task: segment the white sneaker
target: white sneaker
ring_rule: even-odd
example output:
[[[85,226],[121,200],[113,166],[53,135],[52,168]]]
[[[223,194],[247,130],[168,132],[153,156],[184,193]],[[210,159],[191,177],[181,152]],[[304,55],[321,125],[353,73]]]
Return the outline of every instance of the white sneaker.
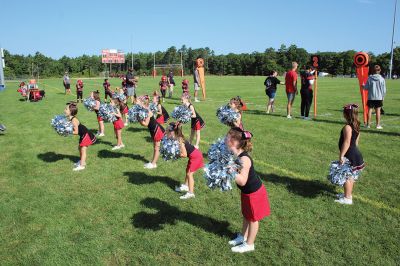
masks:
[[[196,98],[195,98],[195,102],[201,102]]]
[[[344,198],[340,198],[334,201],[341,204],[349,205],[352,205],[353,204],[352,199],[353,198],[349,198],[343,197]]]
[[[238,233],[236,238],[232,240],[231,239],[228,243],[230,244],[228,245],[235,246],[239,245],[241,244],[247,240],[242,234]]]
[[[292,116],[291,115],[287,115],[288,120],[289,119],[292,119]]]
[[[79,165],[77,166],[74,168],[73,167],[73,171],[80,171],[85,169],[85,166]]]
[[[245,242],[244,241],[241,245],[237,246],[231,248],[231,251],[237,253],[243,253],[253,251],[255,250],[254,244],[250,245],[249,245]]]
[[[336,198],[338,199],[343,198],[345,197],[344,193],[338,193],[340,194],[336,194]],[[349,198],[352,199],[352,197]]]
[[[128,123],[124,123],[124,126],[128,126]]]
[[[193,193],[188,192],[182,196],[180,196],[180,199],[185,200],[186,199],[195,198],[195,194]]]
[[[101,134],[97,134],[97,137],[104,137],[106,135],[103,133],[99,133]]]
[[[144,165],[144,168],[148,169],[152,169],[157,168],[157,165],[156,164],[148,163]]]
[[[74,167],[75,167],[79,166],[81,161],[79,160],[78,162],[74,163]]]
[[[178,192],[188,192],[189,190],[188,186],[186,184],[182,184],[178,187],[175,187],[175,191]]]
[[[304,120],[311,121],[309,120],[313,120],[309,117],[304,117]]]
[[[112,150],[118,150],[122,148],[122,146],[117,145],[113,147]]]
[[[124,148],[126,146],[122,143],[120,146],[120,148]]]
[[[380,130],[384,128],[380,125],[376,125],[378,126],[375,128]]]

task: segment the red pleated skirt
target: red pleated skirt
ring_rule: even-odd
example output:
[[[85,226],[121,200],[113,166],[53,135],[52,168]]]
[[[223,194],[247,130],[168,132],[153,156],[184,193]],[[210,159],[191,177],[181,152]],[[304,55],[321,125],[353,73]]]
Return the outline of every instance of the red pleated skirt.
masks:
[[[263,184],[257,191],[252,193],[248,194],[241,193],[241,207],[242,213],[246,220],[253,222],[262,220],[265,217],[270,215],[270,206],[267,192]]]
[[[189,156],[189,160],[187,165],[186,172],[195,172],[199,169],[203,167],[204,167],[203,155],[202,154],[198,149],[195,149]]]

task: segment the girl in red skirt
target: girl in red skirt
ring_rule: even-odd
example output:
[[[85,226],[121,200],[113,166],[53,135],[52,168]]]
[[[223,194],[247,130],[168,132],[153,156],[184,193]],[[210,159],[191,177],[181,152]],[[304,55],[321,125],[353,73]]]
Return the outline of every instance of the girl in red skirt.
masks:
[[[99,91],[93,91],[91,94],[91,99],[92,97],[95,101],[96,99],[96,105],[94,108],[94,110],[96,114],[99,127],[98,133],[95,135],[98,137],[104,137],[104,122],[101,116],[99,116],[99,111],[98,111],[100,107],[101,102],[100,101]]]
[[[186,141],[182,132],[182,126],[177,122],[175,123],[170,123],[169,125],[168,132],[169,136],[173,138],[178,140],[180,144],[180,155],[182,158],[187,157],[189,158],[188,163],[186,169],[185,183],[180,185],[180,187],[176,187],[174,191],[181,192],[188,192],[180,197],[180,199],[189,199],[195,197],[194,190],[194,178],[193,176],[196,171],[204,167],[203,157],[202,153],[187,141]]]
[[[149,169],[153,169],[157,167],[157,163],[159,156],[160,142],[164,135],[165,130],[164,129],[156,120],[153,113],[149,110],[149,96],[147,95],[143,95],[145,96],[140,96],[137,100],[137,104],[139,104],[145,108],[148,109],[149,113],[147,118],[143,121],[139,121],[141,125],[148,128],[151,136],[153,140],[153,147],[154,147],[152,160],[144,165],[144,168]]]
[[[114,116],[118,119],[117,120],[113,122],[114,130],[117,141],[117,145],[112,148],[112,150],[118,150],[125,147],[125,146],[122,141],[122,130],[124,127],[124,123],[122,119],[121,108],[121,107],[124,108],[125,107],[121,105],[124,104],[117,98],[113,98],[110,104],[116,107],[115,110]]]
[[[158,95],[157,91],[154,91],[153,94],[153,103],[157,104],[157,109],[156,120],[161,126],[169,120],[169,115],[165,108],[161,105],[159,93]]]
[[[190,142],[192,145],[193,141],[195,135],[196,137],[196,142],[194,146],[197,150],[199,148],[200,138],[200,131],[205,125],[204,121],[196,111],[190,100],[191,96],[187,93],[183,93],[181,98],[181,102],[190,109],[192,113],[191,124],[191,131]]]
[[[238,127],[242,129],[243,131],[242,115],[243,102],[241,100],[239,96],[232,98],[229,103],[230,108],[239,114],[239,117],[237,121],[230,126],[234,127]]]
[[[73,125],[73,135],[79,135],[80,139],[79,140],[79,144],[78,148],[80,153],[80,161],[74,164],[73,171],[77,171],[84,170],[86,166],[87,147],[95,143],[96,137],[82,124],[80,122],[76,117],[78,110],[76,103],[68,103],[64,111],[65,115],[69,118]]]
[[[255,171],[252,158],[248,154],[252,149],[252,145],[251,140],[252,134],[239,128],[231,128],[227,135],[226,142],[231,151],[241,159],[242,165],[243,167],[237,175],[235,179],[238,187],[241,191],[241,209],[243,217],[243,222],[242,233],[237,235],[237,237],[228,243],[233,246],[231,251],[241,253],[255,250],[254,249],[254,243],[259,227],[259,221],[265,217],[270,215],[270,207],[267,192],[261,180]]]

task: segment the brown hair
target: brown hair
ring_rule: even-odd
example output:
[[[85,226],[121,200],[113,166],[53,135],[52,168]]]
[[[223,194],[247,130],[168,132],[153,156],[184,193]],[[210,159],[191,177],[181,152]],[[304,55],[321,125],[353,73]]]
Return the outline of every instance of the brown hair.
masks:
[[[233,101],[240,113],[242,113],[243,102],[242,101],[240,97],[241,96],[237,96],[233,98],[229,101]]]
[[[344,117],[348,125],[350,125],[352,129],[353,129],[358,133],[360,130],[360,122],[358,118],[358,105],[354,104],[349,104],[344,107],[343,112]]]
[[[246,139],[243,138],[243,133],[244,133],[241,129],[237,128],[233,128],[229,130],[228,134],[230,137],[230,138],[239,142],[239,147],[236,147],[242,149],[246,152],[251,152],[253,147],[252,143],[250,138]]]
[[[100,101],[99,91],[98,90],[96,91],[91,92],[93,93],[93,98],[98,101]]]
[[[70,111],[71,116],[73,116],[77,115],[78,111],[77,103],[73,102],[70,102],[66,104],[66,106],[67,104]]]
[[[157,97],[157,103],[160,104],[160,96],[157,91],[154,91],[153,93],[153,97]]]
[[[170,123],[168,129],[169,131],[173,131],[175,135],[175,137],[179,140],[185,141],[185,137],[184,137],[182,129],[182,125],[178,122],[174,122],[176,123]]]
[[[374,70],[376,74],[380,74],[381,72],[381,67],[379,65],[375,65],[374,68]]]

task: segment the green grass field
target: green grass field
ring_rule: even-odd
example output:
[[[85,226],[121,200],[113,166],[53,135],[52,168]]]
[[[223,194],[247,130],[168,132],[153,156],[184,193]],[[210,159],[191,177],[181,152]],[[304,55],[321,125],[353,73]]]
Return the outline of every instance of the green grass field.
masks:
[[[319,79],[319,116],[316,121],[288,120],[285,116],[285,97],[283,86],[278,89],[276,114],[270,115],[264,114],[266,98],[263,86],[264,77],[207,77],[208,100],[194,105],[207,123],[201,134],[201,150],[206,153],[210,143],[227,132],[227,127],[219,123],[215,116],[216,109],[234,96],[241,95],[250,108],[243,116],[245,128],[253,132],[255,168],[262,178],[268,190],[272,214],[261,222],[255,252],[244,254],[232,254],[227,242],[241,227],[240,199],[238,189],[225,193],[208,189],[200,171],[195,174],[196,199],[183,202],[173,188],[183,180],[187,159],[171,162],[159,161],[157,170],[145,170],[142,165],[153,156],[148,130],[134,123],[122,131],[126,148],[118,151],[110,151],[115,142],[112,124],[106,124],[106,136],[88,150],[88,165],[85,171],[72,172],[73,162],[78,160],[78,137],[60,137],[49,125],[54,115],[62,113],[66,102],[75,98],[63,95],[62,79],[40,80],[41,87],[46,89],[47,96],[42,102],[32,103],[20,101],[16,82],[9,82],[5,91],[0,94],[0,123],[7,125],[7,132],[0,137],[0,265],[44,265],[197,264],[220,265],[232,264],[357,265],[398,265],[400,260],[400,177],[400,141],[400,81],[389,81],[382,131],[361,129],[360,149],[368,165],[354,191],[354,206],[343,206],[333,202],[334,194],[342,190],[329,184],[326,178],[330,161],[338,158],[338,137],[343,124],[341,108],[347,102],[361,102],[357,79]],[[87,111],[81,104],[78,115],[80,121],[93,130],[97,128],[95,114]],[[138,94],[150,93],[159,82],[149,77],[140,79]],[[91,90],[98,89],[102,92],[101,79],[85,80],[84,96],[88,96]],[[180,100],[176,97],[164,104],[169,113]],[[300,96],[294,103],[294,116],[299,117]],[[111,80],[113,86],[120,86],[120,79]],[[189,133],[189,126],[185,126],[186,137]],[[181,94],[178,86],[176,96]]]

